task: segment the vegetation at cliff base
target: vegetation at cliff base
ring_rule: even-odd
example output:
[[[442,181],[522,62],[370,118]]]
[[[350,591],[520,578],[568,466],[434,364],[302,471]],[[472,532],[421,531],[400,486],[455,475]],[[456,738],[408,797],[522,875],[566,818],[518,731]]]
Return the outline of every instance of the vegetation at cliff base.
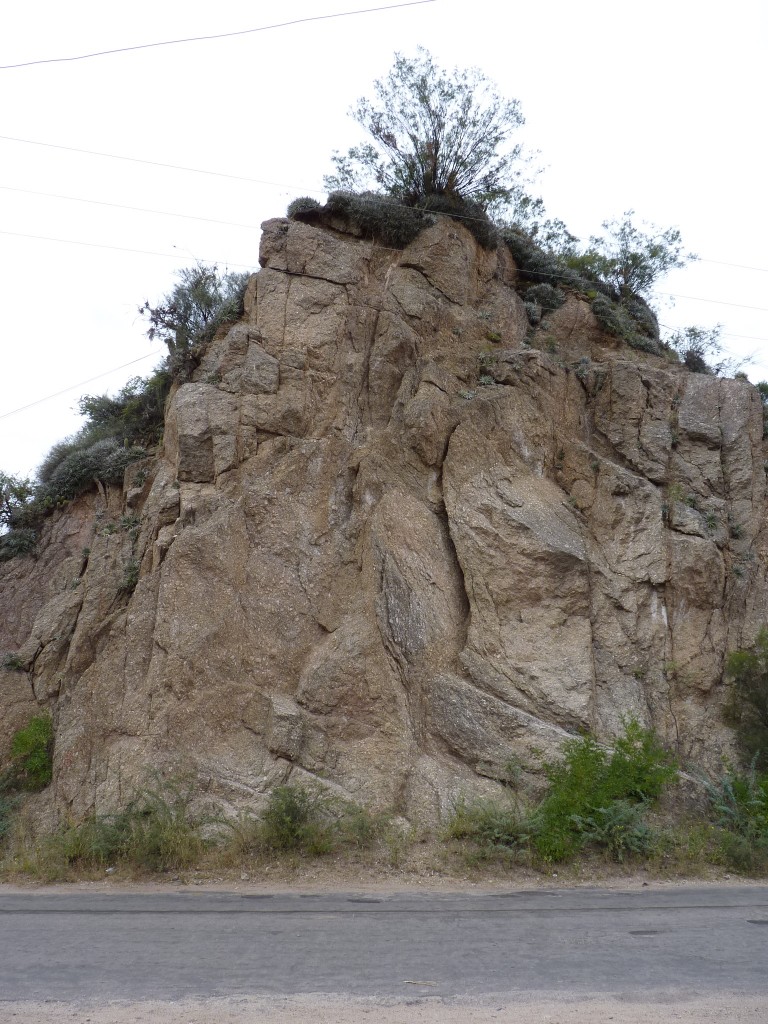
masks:
[[[768,629],[764,628],[759,632],[753,647],[732,652],[726,662],[726,676],[730,680],[731,690],[726,709],[726,720],[734,728],[737,742],[743,761],[759,771],[768,771]]]
[[[653,733],[630,719],[610,752],[589,737],[567,740],[562,747],[562,759],[544,766],[550,788],[538,804],[528,808],[514,801],[502,805],[494,801],[475,804],[460,803],[448,830],[451,838],[472,840],[485,848],[487,853],[514,852],[518,859],[555,863],[569,861],[588,848],[602,850],[617,861],[648,854],[654,835],[645,820],[645,811],[656,802],[664,787],[676,777],[677,769],[673,758],[660,744]]]

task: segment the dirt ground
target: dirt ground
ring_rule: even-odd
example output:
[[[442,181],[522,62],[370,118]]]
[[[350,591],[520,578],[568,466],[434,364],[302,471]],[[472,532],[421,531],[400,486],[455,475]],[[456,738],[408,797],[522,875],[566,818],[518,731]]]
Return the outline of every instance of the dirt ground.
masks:
[[[168,1003],[149,1002],[96,1005],[9,1003],[3,1006],[4,1020],[16,1024],[317,1024],[503,1024],[659,1024],[764,1024],[768,1011],[765,999],[747,998],[734,994],[711,998],[663,999],[649,1003],[630,1002],[598,997],[511,1003],[487,998],[481,1002],[435,1001],[418,999],[396,1003],[372,1000],[342,1000],[313,997],[264,999],[238,998]]]

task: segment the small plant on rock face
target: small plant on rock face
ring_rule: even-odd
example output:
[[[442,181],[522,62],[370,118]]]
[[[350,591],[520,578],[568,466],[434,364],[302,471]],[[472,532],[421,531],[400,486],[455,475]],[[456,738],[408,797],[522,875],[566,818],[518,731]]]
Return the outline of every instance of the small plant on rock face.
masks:
[[[138,584],[140,573],[140,564],[134,559],[130,559],[124,566],[123,573],[120,585],[120,591],[124,593],[129,594],[133,592]]]
[[[28,725],[14,734],[11,745],[11,756],[13,760],[13,772],[20,788],[35,791],[45,788],[51,780],[52,769],[53,729],[51,717],[44,714],[32,718]]]

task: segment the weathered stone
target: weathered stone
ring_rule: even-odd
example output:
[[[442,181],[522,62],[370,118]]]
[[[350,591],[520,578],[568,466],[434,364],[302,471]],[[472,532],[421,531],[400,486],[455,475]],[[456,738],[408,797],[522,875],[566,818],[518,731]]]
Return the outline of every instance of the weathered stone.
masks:
[[[218,333],[191,379],[170,393],[163,446],[155,460],[128,471],[124,486],[86,495],[45,522],[37,556],[0,564],[0,649],[20,658],[24,671],[0,670],[0,717],[15,729],[42,703],[55,712],[56,740],[51,804],[63,815],[113,807],[152,769],[194,769],[225,807],[261,806],[274,784],[314,779],[346,796],[425,822],[438,821],[462,795],[492,795],[513,772],[526,788],[542,785],[541,765],[567,736],[586,729],[609,742],[628,714],[653,727],[689,764],[715,766],[731,749],[722,672],[727,651],[751,643],[768,617],[768,538],[761,401],[750,384],[690,373],[664,359],[635,352],[601,331],[587,302],[572,294],[530,334],[510,254],[482,250],[461,224],[442,217],[402,252],[345,233],[342,218],[329,230],[281,219],[265,223],[260,271],[248,284],[243,322]],[[126,508],[137,526],[120,526]]]

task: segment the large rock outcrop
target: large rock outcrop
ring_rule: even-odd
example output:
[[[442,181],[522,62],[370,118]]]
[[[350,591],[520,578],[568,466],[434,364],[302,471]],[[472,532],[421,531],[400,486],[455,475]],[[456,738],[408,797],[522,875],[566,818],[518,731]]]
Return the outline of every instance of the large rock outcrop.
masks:
[[[726,652],[750,643],[768,616],[765,450],[760,399],[748,382],[687,373],[680,365],[627,349],[601,331],[586,302],[573,295],[532,332],[516,285],[516,268],[506,249],[488,253],[456,222],[442,218],[402,252],[342,233],[281,219],[264,224],[260,271],[248,285],[245,319],[214,340],[192,381],[177,388],[169,401],[160,456],[128,469],[124,490],[90,494],[48,522],[39,560],[19,559],[0,567],[0,650],[14,651],[24,671],[0,670],[2,718],[13,727],[41,702],[54,713],[56,738],[53,798],[59,814],[112,806],[154,767],[187,766],[226,804],[256,800],[277,782],[311,775],[361,801],[431,822],[460,794],[492,791],[516,764],[529,782],[566,735],[587,729],[609,741],[628,715],[654,727],[686,763],[713,764],[732,748],[722,717]]]

